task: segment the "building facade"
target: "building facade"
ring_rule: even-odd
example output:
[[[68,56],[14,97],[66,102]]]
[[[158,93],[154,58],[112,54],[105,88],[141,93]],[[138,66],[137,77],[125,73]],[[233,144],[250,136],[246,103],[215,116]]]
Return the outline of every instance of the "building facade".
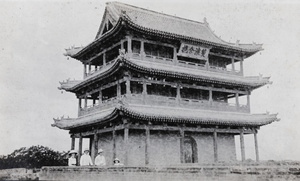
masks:
[[[203,23],[193,21],[148,10],[117,2],[109,2],[107,6],[98,32],[93,42],[84,47],[73,47],[67,50],[65,55],[82,62],[83,66],[83,80],[65,81],[61,83],[60,89],[76,94],[78,101],[78,117],[55,119],[53,125],[61,129],[69,130],[71,138],[71,149],[75,149],[75,140],[79,138],[79,153],[82,153],[82,138],[89,138],[92,158],[95,158],[98,149],[104,149],[106,158],[109,164],[116,156],[126,165],[169,165],[185,163],[198,163],[227,162],[236,160],[235,141],[234,137],[239,134],[241,149],[241,159],[245,161],[244,134],[253,134],[256,153],[256,160],[259,160],[257,137],[257,132],[260,127],[271,123],[277,120],[276,114],[250,114],[250,95],[253,90],[270,83],[268,77],[257,76],[245,77],[243,71],[243,64],[244,60],[261,50],[262,44],[250,44],[230,43],[222,40],[213,33],[205,19]]]

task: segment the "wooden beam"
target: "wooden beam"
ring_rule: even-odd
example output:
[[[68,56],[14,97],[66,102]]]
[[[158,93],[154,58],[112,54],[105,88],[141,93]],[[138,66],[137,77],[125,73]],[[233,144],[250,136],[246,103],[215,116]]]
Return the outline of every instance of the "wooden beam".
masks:
[[[149,156],[150,141],[150,130],[148,126],[146,126],[145,134],[146,138],[145,143],[145,164],[147,165],[149,164],[149,160],[150,154]]]
[[[236,60],[240,60],[243,58],[241,57],[231,56],[219,54],[217,53],[209,52],[209,55],[212,55],[221,57],[230,59],[234,58]]]

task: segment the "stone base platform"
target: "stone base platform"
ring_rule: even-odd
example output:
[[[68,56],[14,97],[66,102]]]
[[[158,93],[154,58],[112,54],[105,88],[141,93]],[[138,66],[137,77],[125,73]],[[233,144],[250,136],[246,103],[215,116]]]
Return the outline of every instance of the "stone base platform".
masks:
[[[159,166],[135,167],[116,166],[106,167],[87,166],[85,167],[81,166],[75,167],[43,167],[39,174],[39,180],[88,180],[95,181],[93,180],[110,181],[110,180],[117,181],[184,181],[197,181],[201,180],[210,181],[236,181],[234,180],[243,181],[277,181],[296,180],[300,180],[300,165],[224,165],[176,165],[178,166],[157,167]]]

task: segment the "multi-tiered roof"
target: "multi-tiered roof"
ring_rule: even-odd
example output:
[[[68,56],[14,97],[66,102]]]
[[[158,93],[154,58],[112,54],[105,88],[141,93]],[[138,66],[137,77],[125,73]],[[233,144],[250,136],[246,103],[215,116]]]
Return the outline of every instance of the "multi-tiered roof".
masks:
[[[99,57],[111,42],[111,44],[133,32],[140,37],[146,37],[152,39],[159,39],[177,44],[177,47],[186,42],[193,44],[200,44],[210,50],[210,55],[233,59],[233,63],[243,60],[263,49],[261,44],[249,44],[231,43],[224,41],[214,34],[206,21],[202,23],[160,13],[116,2],[111,2],[107,4],[101,25],[94,41],[84,47],[71,48],[67,50],[66,55],[85,63],[89,61],[91,65],[97,65]],[[98,89],[101,84],[114,75],[116,75],[125,70],[134,73],[152,76],[164,77],[175,80],[188,81],[194,86],[193,82],[201,84],[200,87],[206,85],[217,85],[218,89],[213,86],[210,89],[222,90],[231,89],[245,95],[253,90],[271,82],[268,77],[257,76],[245,77],[242,72],[228,71],[224,68],[220,69],[212,66],[184,62],[177,60],[176,55],[172,58],[149,57],[129,52],[124,52],[120,51],[120,55],[107,63],[88,73],[83,80],[61,82],[61,89],[75,93],[78,97],[82,96],[82,92],[92,89]],[[160,103],[152,104],[148,104],[132,101],[133,97],[122,97],[106,106],[94,107],[91,111],[76,118],[64,118],[59,120],[55,120],[54,126],[64,129],[70,130],[76,128],[91,126],[95,125],[115,119],[121,114],[134,119],[156,122],[188,123],[206,125],[215,125],[249,127],[257,127],[271,123],[277,119],[276,115],[264,114],[250,114],[250,107],[245,111],[233,111],[229,108],[220,109],[213,104],[203,101],[199,101],[199,105],[193,108],[186,106],[172,106],[173,103],[166,105]],[[207,108],[208,104],[212,108]]]

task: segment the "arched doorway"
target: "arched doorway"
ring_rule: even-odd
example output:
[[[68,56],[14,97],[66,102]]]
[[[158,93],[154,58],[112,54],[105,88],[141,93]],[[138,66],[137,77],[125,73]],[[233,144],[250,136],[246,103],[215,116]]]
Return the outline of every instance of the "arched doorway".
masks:
[[[198,157],[197,144],[194,138],[193,138],[189,136],[188,137],[184,137],[183,146],[183,151],[184,163],[198,163]]]

